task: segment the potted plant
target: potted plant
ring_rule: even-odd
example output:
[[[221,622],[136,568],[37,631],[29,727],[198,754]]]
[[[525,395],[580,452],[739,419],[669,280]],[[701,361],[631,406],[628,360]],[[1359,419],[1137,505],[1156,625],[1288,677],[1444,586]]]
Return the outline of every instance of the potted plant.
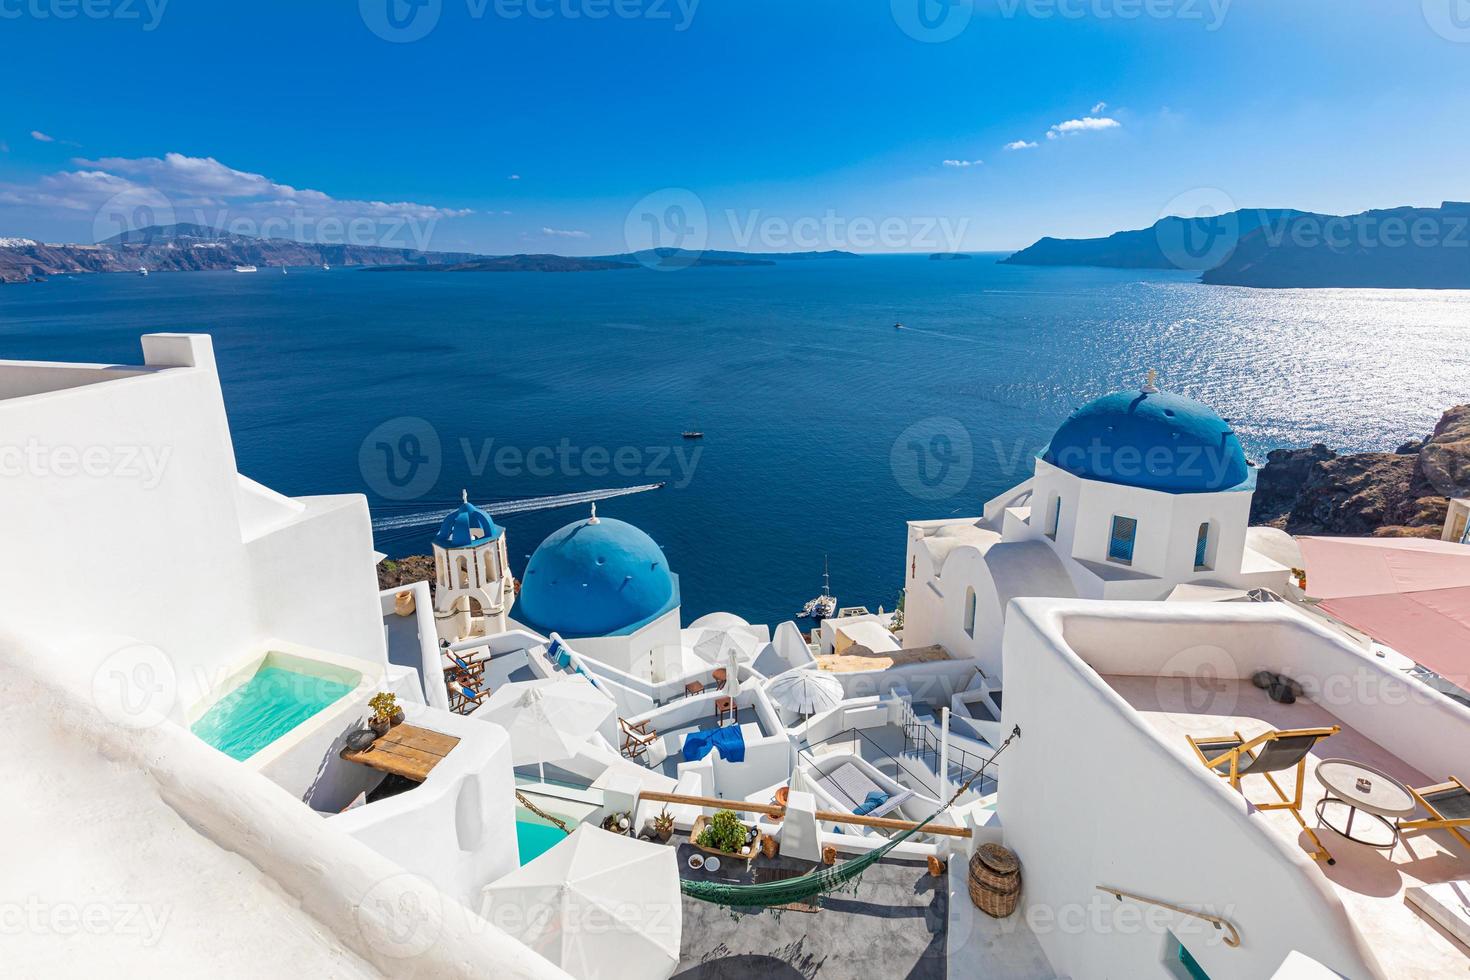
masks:
[[[405,713],[397,703],[396,695],[390,692],[379,692],[368,701],[373,713],[368,722],[370,728],[380,737],[394,726],[403,722]]]
[[[670,840],[674,830],[674,817],[666,807],[653,820],[654,829],[661,841],[666,842]]]
[[[602,829],[615,833],[624,835],[628,834],[631,823],[631,814],[625,811],[611,813],[601,822]]]
[[[751,856],[748,848],[751,830],[744,825],[733,810],[719,810],[707,822],[702,817],[696,824],[701,828],[694,839],[694,843],[701,849],[738,858]]]

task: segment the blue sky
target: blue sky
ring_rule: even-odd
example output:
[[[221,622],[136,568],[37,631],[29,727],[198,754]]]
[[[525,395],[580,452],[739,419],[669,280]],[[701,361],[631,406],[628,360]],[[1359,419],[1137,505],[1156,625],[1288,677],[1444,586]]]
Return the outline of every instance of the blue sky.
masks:
[[[712,247],[904,249],[1018,248],[1043,235],[1083,236],[1148,225],[1163,213],[1225,206],[1288,206],[1332,212],[1470,198],[1470,22],[1448,19],[1456,0],[992,0],[946,6],[931,0],[414,0],[223,4],[194,0],[93,0],[90,17],[76,0],[0,0],[7,97],[0,106],[0,234],[83,241],[136,213],[221,217],[244,230],[276,220],[330,241],[340,223],[370,223],[385,243],[494,252],[609,253],[648,243],[640,214],[676,215],[677,233]],[[386,26],[391,1],[403,30]]]

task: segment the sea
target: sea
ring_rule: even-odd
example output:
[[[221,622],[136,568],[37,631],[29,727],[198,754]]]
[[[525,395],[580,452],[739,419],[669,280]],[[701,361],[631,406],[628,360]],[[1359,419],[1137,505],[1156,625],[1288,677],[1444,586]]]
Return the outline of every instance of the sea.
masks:
[[[566,273],[373,273],[355,269],[86,275],[0,288],[0,358],[138,364],[140,333],[193,330],[212,334],[240,472],[287,494],[365,493],[376,518],[432,514],[468,498],[489,508],[526,498],[657,484],[662,488],[602,501],[598,514],[632,522],[659,542],[680,579],[685,621],[718,609],[775,626],[820,590],[825,562],[839,604],[893,608],[904,584],[905,521],[978,515],[986,500],[1029,475],[1032,460],[1072,409],[1099,394],[1139,384],[1155,368],[1162,387],[1208,402],[1232,424],[1255,462],[1273,448],[1322,443],[1339,450],[1388,450],[1429,431],[1445,407],[1470,400],[1470,291],[1262,290],[1202,285],[1189,273],[1008,266],[985,254],[948,262],[907,255],[814,259],[760,266]],[[545,535],[588,512],[582,505],[502,515],[516,573]],[[428,552],[432,523],[383,531],[378,547],[393,556]]]

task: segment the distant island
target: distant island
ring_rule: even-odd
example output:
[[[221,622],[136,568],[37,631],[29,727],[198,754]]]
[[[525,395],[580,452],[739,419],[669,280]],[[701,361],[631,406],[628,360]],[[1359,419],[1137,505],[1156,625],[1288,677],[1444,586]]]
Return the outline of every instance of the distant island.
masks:
[[[194,224],[180,223],[132,230],[93,244],[49,244],[22,238],[0,238],[0,283],[21,283],[64,274],[158,272],[181,271],[228,271],[238,266],[275,267],[337,266],[399,272],[569,272],[626,270],[644,267],[733,266],[770,266],[782,261],[838,257],[857,257],[855,253],[840,251],[781,253],[752,253],[663,249],[591,257],[532,254],[494,256],[467,252],[441,252],[367,245],[327,245],[280,238],[260,238]]]
[[[1120,232],[1105,238],[1069,240],[1046,238],[1000,261],[1005,264],[1041,266],[1085,266],[1134,269],[1171,269],[1200,272],[1203,283],[1268,288],[1470,288],[1470,203],[1446,202],[1439,208],[1393,208],[1342,216],[1283,209],[1244,209],[1213,217],[1192,218],[1166,217],[1147,229]]]

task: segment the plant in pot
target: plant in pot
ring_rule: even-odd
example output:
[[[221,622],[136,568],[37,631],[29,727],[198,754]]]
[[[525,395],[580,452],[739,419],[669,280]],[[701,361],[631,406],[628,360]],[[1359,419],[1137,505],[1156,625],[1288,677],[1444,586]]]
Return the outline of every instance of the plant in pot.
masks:
[[[653,827],[661,841],[667,842],[672,836],[674,829],[674,816],[665,808],[653,819]]]
[[[368,722],[369,726],[377,735],[382,736],[392,727],[403,722],[405,713],[397,703],[396,695],[390,692],[379,692],[368,701],[373,713]]]
[[[703,847],[728,853],[739,854],[747,842],[747,828],[741,823],[737,814],[730,810],[720,810],[715,813],[699,836],[696,843]]]

